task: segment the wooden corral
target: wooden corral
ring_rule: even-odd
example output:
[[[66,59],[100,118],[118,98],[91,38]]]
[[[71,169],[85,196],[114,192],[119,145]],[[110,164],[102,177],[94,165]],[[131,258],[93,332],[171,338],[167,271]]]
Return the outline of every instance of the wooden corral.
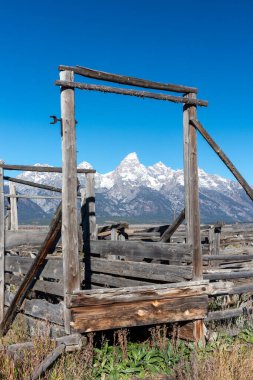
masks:
[[[197,89],[188,87],[166,84],[101,72],[80,67],[59,66],[60,80],[55,82],[61,89],[62,168],[38,167],[0,164],[0,333],[5,335],[18,312],[22,312],[32,324],[35,319],[51,323],[52,335],[82,333],[110,329],[173,322],[185,322],[180,334],[194,340],[204,340],[204,321],[241,315],[246,310],[242,307],[221,311],[207,311],[210,297],[253,292],[253,224],[225,225],[220,224],[200,226],[198,186],[197,144],[196,135],[198,131],[203,135],[235,176],[253,201],[252,190],[231,162],[214,142],[197,120],[197,106],[207,106],[207,102],[196,98]],[[135,228],[123,223],[100,227],[96,225],[94,170],[76,169],[74,94],[75,88],[157,99],[183,104],[184,177],[185,191],[185,208],[171,225],[145,228]],[[61,194],[61,202],[48,229],[22,229],[18,224],[16,209],[18,195],[15,191],[14,183],[37,187]],[[62,172],[62,189],[5,176],[5,172],[9,170]],[[182,93],[181,97],[167,94],[80,83],[74,82],[74,74],[96,79],[140,87]],[[4,196],[11,200],[8,215],[4,215]],[[80,188],[77,173],[86,177],[85,189]],[[10,194],[4,195],[3,187],[4,180],[10,183]],[[81,212],[78,216],[77,197],[81,198]]]

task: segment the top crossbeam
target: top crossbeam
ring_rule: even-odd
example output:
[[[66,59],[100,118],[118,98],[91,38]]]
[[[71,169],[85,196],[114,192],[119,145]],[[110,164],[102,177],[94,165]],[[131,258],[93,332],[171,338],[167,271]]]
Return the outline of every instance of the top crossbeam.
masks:
[[[154,89],[186,94],[189,93],[197,93],[198,89],[197,88],[179,85],[164,83],[156,82],[148,80],[137,78],[116,74],[95,70],[80,66],[68,66],[60,65],[59,68],[60,71],[68,70],[72,71],[76,74],[86,77],[104,81],[112,82],[122,84],[145,88]]]
[[[23,165],[16,165],[0,164],[0,167],[6,170],[26,171],[39,172],[45,172],[62,173],[62,167],[39,166]],[[78,169],[77,167],[77,173],[96,173],[96,170],[92,169]]]

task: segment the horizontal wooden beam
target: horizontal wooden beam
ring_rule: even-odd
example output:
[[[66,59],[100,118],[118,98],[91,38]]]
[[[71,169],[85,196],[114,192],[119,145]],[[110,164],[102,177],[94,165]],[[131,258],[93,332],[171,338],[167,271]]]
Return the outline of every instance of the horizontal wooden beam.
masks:
[[[244,315],[248,316],[253,314],[253,309],[251,308],[242,308],[231,309],[209,312],[206,318],[205,317],[205,321],[220,320],[224,319],[228,319],[241,316]]]
[[[46,238],[48,231],[48,229],[44,230],[25,230],[9,231],[11,230],[6,231],[5,238],[5,250],[8,250],[18,246],[23,245],[37,246],[41,245],[45,238]]]
[[[184,97],[181,97],[164,94],[144,91],[129,89],[125,89],[107,86],[96,85],[76,82],[72,82],[56,80],[55,85],[64,87],[65,88],[77,88],[83,90],[93,91],[97,91],[107,93],[111,93],[123,95],[134,96],[142,98],[148,98],[158,100],[169,101],[175,103],[182,103],[190,105],[208,106],[208,101],[196,99],[192,99]]]
[[[62,167],[54,167],[44,166],[24,165],[16,165],[0,164],[0,168],[1,167],[5,170],[11,170],[24,171],[41,172],[45,172],[62,173]],[[79,173],[96,173],[96,170],[92,169],[81,169],[77,168],[76,172]]]
[[[67,70],[73,71],[74,73],[82,76],[104,81],[108,81],[111,82],[139,87],[154,89],[162,90],[180,93],[197,93],[198,89],[197,88],[179,85],[163,83],[137,78],[115,74],[105,72],[91,69],[85,67],[79,66],[68,66],[60,65],[59,68],[60,71]]]
[[[70,324],[74,331],[82,333],[87,332],[135,326],[150,325],[157,324],[201,319],[205,318],[207,314],[208,296],[199,296],[176,298],[163,298],[158,300],[155,298],[148,300],[130,301],[119,303],[115,303],[111,302],[104,307],[104,305],[89,306],[83,307],[77,307],[70,309],[72,320]]]
[[[159,284],[143,286],[128,287],[113,289],[103,288],[105,289],[85,290],[76,291],[67,296],[67,307],[88,306],[94,306],[98,304],[102,305],[106,305],[109,303],[119,303],[123,302],[144,300],[168,298],[174,299],[175,298],[188,297],[199,295],[205,295],[210,293],[209,285],[209,281],[202,280],[200,281],[190,281],[173,284]]]
[[[99,240],[95,241],[90,241],[90,253],[98,254],[102,257],[105,257],[111,254],[114,255],[124,256],[129,259],[134,260],[137,258],[146,258],[160,260],[187,261],[191,261],[192,249],[190,245],[186,244],[168,243],[154,242],[132,241],[120,241]]]
[[[19,194],[15,195],[11,194],[4,194],[5,199],[6,198],[10,198],[33,199],[62,199],[62,197],[61,196],[57,196],[35,195],[29,195]]]
[[[62,189],[51,186],[38,183],[25,180],[19,179],[20,178],[15,178],[7,176],[4,176],[4,180],[25,185],[32,187],[40,188],[43,189],[47,190],[61,193],[62,191]]]
[[[224,163],[230,171],[238,181],[246,192],[249,197],[253,202],[253,190],[251,187],[237,169],[232,162],[221,149],[216,143],[210,135],[205,129],[199,121],[195,119],[191,119],[190,122],[201,134],[208,143]]]

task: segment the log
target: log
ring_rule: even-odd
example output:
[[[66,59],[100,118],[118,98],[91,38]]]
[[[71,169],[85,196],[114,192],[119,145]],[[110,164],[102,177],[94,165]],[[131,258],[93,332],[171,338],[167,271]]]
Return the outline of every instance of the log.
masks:
[[[190,118],[196,118],[196,106],[185,104],[183,110],[183,126],[184,158],[184,177],[185,199],[185,216],[187,228],[186,227],[186,232],[187,243],[191,245],[193,250],[192,255],[193,276],[193,280],[199,280],[203,278],[203,268],[201,244],[200,223],[199,198],[198,172],[197,151],[197,140],[196,131],[190,124]],[[205,342],[204,335],[204,322],[200,320],[193,323],[193,334],[197,342],[200,341]],[[193,92],[185,96],[186,99],[196,99],[196,96]]]
[[[21,245],[29,245],[27,246],[41,245],[45,239],[47,235],[48,231],[34,230],[19,230],[17,231],[6,231],[5,236],[5,250],[8,250]]]
[[[109,255],[117,255],[124,256],[129,259],[133,260],[138,258],[145,259],[165,260],[182,261],[191,262],[191,257],[192,249],[189,244],[165,243],[156,242],[128,241],[120,241],[100,240],[95,241],[90,241],[90,252],[94,254],[98,254],[102,257],[105,257]]]
[[[139,87],[154,89],[158,89],[168,91],[183,93],[187,93],[189,92],[196,93],[198,92],[197,88],[190,87],[179,85],[155,82],[148,80],[126,76],[104,72],[87,68],[81,66],[77,66],[73,67],[60,65],[58,70],[70,70],[77,74],[94,79],[112,82]]]
[[[63,297],[63,283],[43,280],[37,280],[33,286],[33,290],[34,290],[45,293],[45,294],[49,294],[60,297]],[[13,284],[17,286],[20,286],[22,282],[23,278],[23,276],[14,275],[9,273],[5,273],[5,283],[8,284]]]
[[[185,217],[185,209],[183,209],[179,215],[174,221],[163,234],[161,237],[160,241],[167,242],[169,242],[171,237],[178,228],[180,224],[184,221]]]
[[[217,320],[228,319],[241,316],[242,315],[249,316],[247,315],[252,315],[253,311],[253,309],[251,308],[238,308],[234,309],[229,309],[221,311],[217,311],[209,312],[206,318],[205,317],[205,321],[210,322],[208,321]]]
[[[20,310],[22,312],[27,315],[38,319],[43,320],[62,326],[64,325],[64,308],[62,303],[53,304],[43,299],[25,299]],[[15,294],[7,291],[5,293],[5,305],[8,306],[12,304]]]
[[[63,280],[63,270],[62,257],[50,257],[48,256],[45,261],[45,266],[40,274],[40,278],[59,280]],[[5,272],[15,273],[22,274],[26,274],[29,270],[34,261],[35,260],[29,257],[11,256],[6,256],[5,261]]]
[[[248,278],[252,278],[253,276],[253,271],[251,270],[239,270],[235,272],[226,272],[225,270],[217,271],[213,273],[205,273],[203,277],[208,280],[212,281],[217,280],[227,280],[231,279]]]
[[[60,173],[62,173],[62,168],[60,167],[41,166],[29,165],[14,165],[0,164],[0,167],[7,170],[27,171],[38,172]],[[78,173],[95,173],[96,171],[97,170],[91,169],[81,169],[77,168],[76,171]]]
[[[8,330],[10,325],[14,319],[17,313],[33,284],[35,279],[40,273],[45,265],[45,261],[47,254],[53,252],[60,237],[61,231],[62,208],[60,203],[57,209],[56,213],[50,225],[49,231],[45,240],[40,249],[38,254],[35,259],[30,269],[27,273],[14,298],[3,319],[0,325],[0,335],[3,336]]]
[[[167,265],[161,264],[156,264],[141,262],[113,260],[109,260],[98,258],[93,257],[91,260],[91,264],[90,268],[92,272],[97,272],[118,275],[116,276],[128,277],[138,279],[142,279],[159,281],[168,282],[178,282],[192,279],[192,267],[190,266]]]
[[[189,99],[182,97],[174,96],[160,93],[156,93],[144,91],[135,90],[131,89],[125,89],[107,86],[88,84],[76,82],[72,82],[60,80],[55,81],[55,85],[73,89],[76,88],[83,90],[93,91],[97,91],[105,93],[111,93],[123,95],[134,96],[142,98],[146,98],[158,100],[169,101],[175,103],[180,103],[192,105],[196,105],[206,107],[208,106],[208,102],[204,100],[194,99]]]
[[[10,176],[4,176],[4,180],[25,185],[32,187],[40,188],[43,189],[47,190],[61,193],[63,191],[59,188],[53,187],[54,186],[44,185],[42,184],[29,181],[16,178],[8,177]]]
[[[76,131],[74,89],[68,88],[62,85],[61,92],[61,110],[62,132],[62,243],[63,265],[64,293],[64,297],[75,290],[80,289],[80,271],[79,264],[78,241],[78,229],[77,206],[76,197],[77,199],[76,148]],[[71,82],[74,80],[74,73],[71,71],[60,71],[60,80]],[[65,330],[66,334],[70,334],[70,316],[69,311],[65,308]]]
[[[194,281],[182,282],[175,284],[152,284],[145,286],[129,287],[113,289],[104,289],[84,290],[76,291],[72,294],[69,294],[67,298],[67,303],[68,307],[73,308],[73,307],[105,305],[112,303],[119,303],[119,304],[130,301],[139,301],[156,299],[159,300],[164,298],[171,299],[196,296],[209,294],[210,292],[209,281],[201,280],[203,281]]]
[[[184,139],[184,162],[185,200],[185,210],[187,229],[187,243],[192,244],[193,250],[192,262],[193,268],[193,279],[198,280],[202,278],[202,253],[201,248],[200,225],[199,199],[198,178],[197,148],[196,131],[190,124],[190,118],[196,118],[196,107],[185,105],[183,115]],[[193,98],[195,98],[194,93],[187,96]]]
[[[40,378],[42,374],[44,374],[49,367],[64,353],[66,347],[64,343],[61,343],[54,349],[52,353],[49,354],[35,370],[33,375],[32,376],[32,380],[36,380]]]
[[[198,120],[193,116],[190,121],[193,126],[197,129],[212,148],[224,163],[230,171],[238,181],[246,192],[249,197],[253,202],[253,190],[244,178],[236,168],[233,164],[231,160],[230,160],[216,143]]]
[[[101,305],[82,307],[76,307],[71,309],[72,317],[72,326],[75,331],[80,333],[94,331],[128,327],[173,322],[192,320],[203,318],[207,315],[208,296],[203,296],[198,296],[167,299],[165,297],[159,300],[155,298],[150,300],[129,301],[120,303],[109,303],[105,306]]]
[[[5,228],[4,207],[4,183],[3,178],[4,174],[4,170],[0,167],[0,322],[2,321],[4,314],[4,262],[5,258],[4,254],[5,250],[4,242],[5,238]],[[3,161],[1,161],[1,164],[3,164]]]

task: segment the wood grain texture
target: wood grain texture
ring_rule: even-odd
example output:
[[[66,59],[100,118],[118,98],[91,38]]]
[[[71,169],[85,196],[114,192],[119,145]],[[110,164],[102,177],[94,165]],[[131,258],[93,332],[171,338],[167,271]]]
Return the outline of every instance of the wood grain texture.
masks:
[[[21,245],[33,246],[37,246],[42,244],[45,239],[47,235],[48,231],[36,230],[19,230],[17,231],[6,231],[5,236],[5,250],[8,250]]]
[[[81,307],[71,308],[72,320],[71,324],[75,332],[85,332],[127,327],[172,322],[178,321],[193,320],[203,318],[207,315],[208,296],[203,296],[198,296],[167,299],[167,298],[148,300],[129,301],[121,303],[115,303],[111,302],[104,307],[104,305]]]
[[[191,257],[192,249],[189,244],[165,243],[157,242],[125,241],[121,241],[100,240],[96,241],[90,241],[90,253],[98,254],[102,257],[108,256],[109,254],[116,255],[124,256],[130,259],[143,258],[161,260],[185,260],[191,261]]]
[[[196,131],[190,123],[190,118],[196,118],[196,106],[184,106],[183,118],[184,138],[184,164],[185,196],[185,202],[187,230],[187,242],[192,245],[193,253],[192,259],[193,271],[193,279],[197,280],[202,278],[202,256],[201,245],[200,224],[199,201],[198,174],[197,149]],[[190,94],[186,97],[194,98],[195,94]]]
[[[106,289],[84,290],[79,291],[67,296],[67,303],[68,307],[85,306],[107,305],[109,303],[118,303],[132,301],[138,301],[154,299],[189,297],[199,295],[209,294],[209,282],[203,280],[201,281],[193,281],[183,282],[176,284],[149,285],[145,286],[121,288],[115,289]]]
[[[18,311],[27,295],[34,281],[39,275],[45,265],[45,261],[47,254],[53,252],[60,237],[61,232],[61,228],[62,208],[60,204],[50,225],[49,231],[45,240],[40,249],[38,254],[34,260],[32,265],[23,280],[17,292],[0,325],[0,334],[3,335],[7,332]]]
[[[63,264],[64,290],[65,295],[74,291],[80,288],[80,272],[78,246],[78,229],[77,206],[76,197],[77,199],[77,178],[76,169],[77,165],[76,160],[76,129],[75,114],[74,91],[72,88],[61,87],[61,110],[62,132],[62,242]],[[74,79],[74,73],[71,71],[60,71],[60,79],[64,81],[68,81],[72,82]],[[65,327],[66,333],[70,333],[69,318],[69,313],[67,309],[65,312]]]
[[[175,103],[181,103],[185,104],[196,105],[206,107],[208,106],[208,102],[205,100],[194,99],[190,99],[183,97],[176,96],[159,93],[149,92],[130,89],[126,89],[114,87],[89,84],[77,82],[72,82],[60,80],[61,81],[55,81],[55,85],[67,87],[72,89],[77,88],[81,90],[96,91],[106,93],[110,93],[130,96],[134,96],[142,98],[147,98],[156,100],[169,101]]]
[[[183,93],[187,93],[189,92],[196,93],[198,92],[197,88],[179,85],[164,83],[155,82],[148,80],[127,76],[116,74],[95,70],[80,66],[66,66],[60,65],[58,70],[70,70],[77,74],[94,79],[112,82],[146,88],[154,89],[158,89],[168,91]]]

